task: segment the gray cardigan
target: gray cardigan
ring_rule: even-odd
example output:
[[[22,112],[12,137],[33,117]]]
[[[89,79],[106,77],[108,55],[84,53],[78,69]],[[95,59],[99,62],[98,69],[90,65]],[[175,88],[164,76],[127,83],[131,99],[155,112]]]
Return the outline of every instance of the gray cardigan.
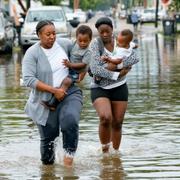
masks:
[[[101,58],[102,55],[108,55],[104,50],[101,55],[102,48],[104,48],[105,47],[100,47],[99,42],[97,38],[95,38],[91,43],[90,47],[91,55],[90,67],[92,74],[96,76],[101,77],[100,83],[98,84],[97,85],[94,81],[94,79],[92,79],[91,88],[100,87],[104,87],[109,85],[113,85],[115,83],[125,80],[126,76],[121,77],[116,80],[113,80],[113,76],[115,72],[111,71],[106,69],[103,65],[105,62],[102,61]],[[132,51],[132,54],[128,57],[124,60],[126,60],[124,63],[126,67],[134,64],[138,62],[139,60],[139,58],[135,52],[136,51]]]
[[[37,83],[39,80],[47,84],[52,86],[53,84],[53,79],[51,67],[48,60],[40,46],[39,42],[29,48],[26,52],[23,59],[22,64],[22,73],[24,85],[31,88],[31,91],[25,107],[25,111],[28,116],[36,123],[38,124],[45,125],[49,114],[49,110],[43,106],[40,102],[43,101],[41,100],[46,101],[50,99],[52,95],[51,93],[38,91],[36,88]],[[71,41],[67,39],[61,38],[56,40],[59,45],[64,49],[68,56],[72,46],[72,41]]]

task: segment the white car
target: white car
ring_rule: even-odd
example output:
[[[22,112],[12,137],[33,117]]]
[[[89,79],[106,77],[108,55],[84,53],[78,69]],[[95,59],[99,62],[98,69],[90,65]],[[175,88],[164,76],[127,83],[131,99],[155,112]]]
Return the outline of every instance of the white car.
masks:
[[[29,9],[26,16],[21,32],[21,36],[20,41],[22,48],[25,49],[29,46],[35,43],[39,40],[37,35],[36,34],[36,26],[39,21],[44,20],[49,20],[53,22],[55,26],[56,30],[57,37],[70,37],[72,28],[68,21],[66,17],[63,9],[59,6],[43,6],[35,8],[35,7]]]
[[[162,20],[167,17],[168,17],[167,10],[165,9],[160,9],[162,10],[158,10],[158,17],[161,21]]]
[[[73,9],[66,6],[63,6],[63,9],[65,13],[66,17],[68,21],[73,20],[75,18],[74,15]]]
[[[74,13],[74,17],[76,17],[80,22],[81,23],[85,23],[87,20],[87,16],[85,11],[84,13],[84,11],[80,9],[76,9]]]
[[[1,11],[0,12],[0,53],[1,51],[4,52],[12,52],[12,49],[14,44],[15,34],[15,30],[13,26],[13,23],[8,20],[9,19],[5,17]]]
[[[155,9],[153,9],[147,8],[149,9],[144,9],[140,16],[140,21],[141,23],[150,22],[155,22]]]

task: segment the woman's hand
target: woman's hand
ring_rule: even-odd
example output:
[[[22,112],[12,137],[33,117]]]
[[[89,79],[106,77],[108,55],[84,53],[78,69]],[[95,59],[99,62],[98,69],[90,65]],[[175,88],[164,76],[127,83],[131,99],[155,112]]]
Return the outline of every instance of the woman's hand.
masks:
[[[111,58],[107,56],[101,56],[101,60],[105,62],[109,62]]]
[[[124,76],[130,71],[132,67],[130,65],[129,67],[121,69],[120,72],[120,73],[119,77],[123,77]]]
[[[64,99],[65,95],[67,94],[65,90],[62,88],[57,88],[55,91],[54,95],[56,98],[56,99],[60,101]]]

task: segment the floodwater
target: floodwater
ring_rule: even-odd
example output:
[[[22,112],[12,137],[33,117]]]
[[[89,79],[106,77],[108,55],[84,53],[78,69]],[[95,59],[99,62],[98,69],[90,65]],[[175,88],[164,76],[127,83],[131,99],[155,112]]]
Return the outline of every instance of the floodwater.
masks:
[[[23,109],[29,92],[29,90],[20,86],[21,68],[21,61],[23,54],[19,51],[15,51],[12,56],[0,55],[0,179],[6,180],[46,180],[65,179],[72,180],[76,179],[85,180],[96,180],[100,179],[107,180],[114,180],[133,179],[137,180],[160,179],[180,179],[180,79],[180,37],[174,37],[166,38],[160,35],[143,35],[138,37],[139,48],[138,52],[141,58],[140,62],[136,64],[128,75],[129,97],[129,105],[125,118],[123,128],[123,137],[119,155],[110,154],[107,158],[102,156],[98,137],[98,118],[91,104],[89,93],[89,85],[90,79],[88,75],[80,85],[84,93],[84,106],[80,122],[80,139],[73,169],[63,167],[62,162],[62,145],[61,138],[57,139],[56,163],[52,166],[42,166],[40,161],[39,144],[39,137],[36,126],[32,122],[24,113]]]

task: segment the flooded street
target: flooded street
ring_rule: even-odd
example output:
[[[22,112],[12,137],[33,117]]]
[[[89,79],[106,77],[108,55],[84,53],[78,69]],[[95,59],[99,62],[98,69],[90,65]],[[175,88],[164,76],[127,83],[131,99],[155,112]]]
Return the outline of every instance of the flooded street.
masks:
[[[180,179],[180,92],[180,37],[170,37],[166,38],[160,34],[138,36],[140,63],[136,64],[128,75],[129,97],[129,105],[125,118],[123,128],[123,137],[119,155],[106,157],[102,157],[98,135],[98,118],[91,103],[89,86],[91,78],[87,76],[80,85],[84,93],[84,106],[81,117],[80,124],[80,139],[73,169],[64,168],[62,164],[62,142],[57,138],[56,164],[52,166],[41,166],[39,147],[39,135],[36,127],[28,117],[24,113],[24,106],[28,96],[29,89],[20,86],[21,70],[21,62],[23,55],[19,50],[15,50],[12,56],[8,55],[0,55],[0,179],[5,180],[34,180],[39,179],[44,180],[67,179],[72,180],[76,179],[85,180],[96,180],[100,179],[107,180],[116,180],[133,179],[137,180],[158,179]]]

